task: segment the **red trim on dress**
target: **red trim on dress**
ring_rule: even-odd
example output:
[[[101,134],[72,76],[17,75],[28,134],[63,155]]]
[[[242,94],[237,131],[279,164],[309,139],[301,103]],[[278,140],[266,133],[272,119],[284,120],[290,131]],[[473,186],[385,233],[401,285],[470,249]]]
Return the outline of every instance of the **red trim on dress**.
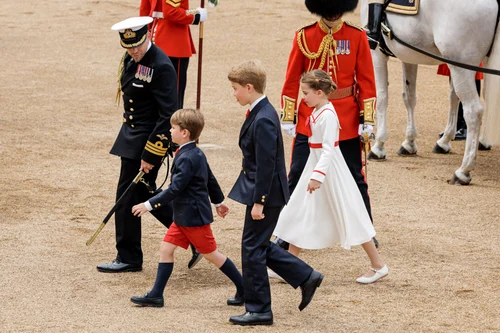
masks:
[[[323,172],[318,170],[313,170],[313,172],[317,172],[323,175],[324,176],[325,176],[327,175]]]

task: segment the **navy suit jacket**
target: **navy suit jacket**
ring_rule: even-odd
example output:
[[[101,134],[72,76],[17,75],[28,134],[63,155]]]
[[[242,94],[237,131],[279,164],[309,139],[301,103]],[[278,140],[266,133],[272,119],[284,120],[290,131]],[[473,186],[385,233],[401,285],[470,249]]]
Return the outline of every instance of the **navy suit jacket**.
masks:
[[[216,179],[212,173],[204,154],[193,142],[182,147],[175,156],[171,170],[171,182],[168,188],[149,200],[153,210],[158,209],[172,201],[173,205],[173,221],[180,226],[189,227],[202,226],[213,222],[213,215],[210,203],[218,204],[223,202],[224,196],[220,187]]]
[[[236,182],[228,196],[236,201],[252,207],[254,203],[262,204],[268,207],[277,207],[284,206],[289,199],[289,195],[284,157],[283,139],[281,133],[280,122],[276,111],[267,98],[263,98],[254,108],[245,121],[240,132],[239,145],[243,153],[242,169]]]

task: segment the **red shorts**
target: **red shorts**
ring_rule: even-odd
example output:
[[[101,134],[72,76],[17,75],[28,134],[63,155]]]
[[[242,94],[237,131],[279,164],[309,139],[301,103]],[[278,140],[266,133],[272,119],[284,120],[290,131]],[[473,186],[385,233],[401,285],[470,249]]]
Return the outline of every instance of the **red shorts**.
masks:
[[[187,249],[190,243],[193,244],[197,251],[203,254],[211,253],[217,249],[216,243],[211,229],[210,224],[197,227],[185,227],[179,226],[173,222],[166,234],[163,241],[179,246],[185,249]]]

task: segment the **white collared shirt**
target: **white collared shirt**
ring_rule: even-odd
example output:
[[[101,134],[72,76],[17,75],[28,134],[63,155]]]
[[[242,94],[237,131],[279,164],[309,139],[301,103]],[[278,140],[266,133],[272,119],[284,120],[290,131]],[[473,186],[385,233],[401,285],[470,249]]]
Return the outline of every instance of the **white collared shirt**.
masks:
[[[249,109],[250,111],[251,112],[258,103],[265,98],[266,98],[266,95],[263,95],[251,104]]]

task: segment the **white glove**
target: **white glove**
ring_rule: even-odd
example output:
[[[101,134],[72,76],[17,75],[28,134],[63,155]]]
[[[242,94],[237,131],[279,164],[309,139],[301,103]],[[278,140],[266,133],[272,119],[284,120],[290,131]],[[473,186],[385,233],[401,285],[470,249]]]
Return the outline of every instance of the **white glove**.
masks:
[[[358,129],[358,133],[360,136],[364,136],[365,132],[370,138],[373,134],[373,125],[364,124],[360,124]]]
[[[292,123],[282,123],[281,126],[282,130],[288,135],[292,137],[295,137],[296,133],[296,125]]]
[[[215,7],[219,4],[219,0],[208,0],[208,2],[209,6],[213,8],[214,7]]]
[[[208,13],[206,8],[204,8],[198,7],[197,10],[199,12],[200,16],[200,23],[206,21],[208,17]]]

